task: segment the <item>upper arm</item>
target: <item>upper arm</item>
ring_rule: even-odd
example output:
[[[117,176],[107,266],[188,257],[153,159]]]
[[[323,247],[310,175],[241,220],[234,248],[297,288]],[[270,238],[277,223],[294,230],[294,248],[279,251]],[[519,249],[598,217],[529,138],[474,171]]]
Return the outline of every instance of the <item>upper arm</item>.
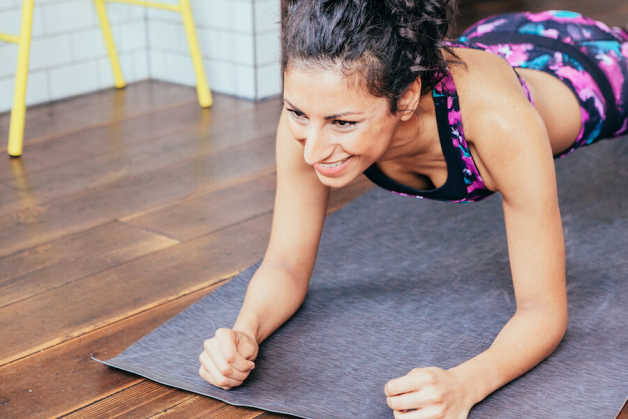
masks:
[[[303,157],[303,147],[293,139],[286,123],[285,111],[282,112],[277,131],[276,149],[277,171],[277,185],[271,234],[269,244],[264,259],[265,264],[281,268],[304,280],[309,280],[315,261],[326,212],[330,188],[320,183],[312,167],[306,164]]]
[[[513,284],[518,309],[537,307],[551,310],[566,322],[565,258],[563,233],[558,200],[554,160],[546,128],[541,117],[528,102],[515,98],[511,104],[476,114],[478,119],[474,145],[496,189],[501,192]]]

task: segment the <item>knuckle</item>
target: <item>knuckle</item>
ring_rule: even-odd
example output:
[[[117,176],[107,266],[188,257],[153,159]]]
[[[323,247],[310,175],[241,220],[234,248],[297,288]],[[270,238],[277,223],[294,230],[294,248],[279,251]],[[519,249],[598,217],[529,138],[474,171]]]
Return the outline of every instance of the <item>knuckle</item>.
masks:
[[[203,344],[204,350],[208,352],[210,352],[211,348],[212,340],[214,339],[206,339]]]
[[[229,335],[230,331],[231,330],[223,327],[222,328],[218,328],[216,331],[216,335],[227,336]]]
[[[224,357],[225,361],[229,363],[233,363],[235,360],[235,354],[232,352],[228,352]]]
[[[229,376],[232,372],[232,368],[231,368],[227,366],[219,366],[218,369],[221,374],[225,376]]]
[[[440,403],[444,401],[444,392],[442,389],[438,388],[435,388],[432,393],[432,397],[435,402]]]
[[[432,370],[425,370],[424,373],[426,377],[428,382],[434,384],[432,383],[436,383],[437,379],[437,377],[436,373]]]
[[[445,409],[444,405],[441,404],[437,406],[434,411],[435,415],[435,418],[442,419],[443,419],[446,417],[445,413]]]

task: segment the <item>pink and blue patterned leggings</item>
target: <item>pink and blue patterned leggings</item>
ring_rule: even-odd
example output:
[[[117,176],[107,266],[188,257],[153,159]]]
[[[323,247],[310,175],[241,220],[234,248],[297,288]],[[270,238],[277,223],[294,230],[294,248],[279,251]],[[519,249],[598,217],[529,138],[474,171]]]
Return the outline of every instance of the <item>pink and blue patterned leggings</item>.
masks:
[[[524,12],[496,15],[480,20],[465,30],[457,42],[498,54],[514,67],[528,68],[547,72],[562,80],[575,94],[580,104],[583,125],[573,146],[554,157],[562,157],[578,148],[601,139],[617,137],[628,133],[628,31],[618,27],[610,27],[604,23],[571,11],[553,10],[538,13]]]

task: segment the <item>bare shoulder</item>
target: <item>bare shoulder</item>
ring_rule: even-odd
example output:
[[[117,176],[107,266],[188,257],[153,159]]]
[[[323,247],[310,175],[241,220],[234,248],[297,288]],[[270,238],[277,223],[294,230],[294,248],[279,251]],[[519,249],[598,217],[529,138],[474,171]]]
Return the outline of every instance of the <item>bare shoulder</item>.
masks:
[[[455,64],[450,65],[449,68],[453,76],[460,99],[461,107],[464,103],[468,109],[483,105],[504,105],[511,104],[513,100],[526,99],[515,73],[508,62],[499,56],[485,51],[467,48],[453,48],[465,65]]]
[[[480,50],[459,48],[454,50],[466,65],[451,65],[450,68],[458,93],[464,133],[472,155],[487,187],[494,191],[499,190],[499,180],[495,178],[494,166],[506,164],[507,159],[515,157],[524,145],[530,145],[523,134],[527,132],[542,132],[545,128],[541,117],[526,97],[519,81],[511,66],[502,57]],[[549,141],[542,135],[537,135],[538,141]]]

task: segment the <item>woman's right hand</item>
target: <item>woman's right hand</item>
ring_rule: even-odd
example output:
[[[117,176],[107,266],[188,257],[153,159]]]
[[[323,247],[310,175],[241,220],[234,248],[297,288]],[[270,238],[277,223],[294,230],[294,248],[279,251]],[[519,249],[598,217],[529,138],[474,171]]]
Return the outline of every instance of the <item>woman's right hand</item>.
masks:
[[[226,390],[239,386],[248,376],[250,372],[255,366],[253,360],[257,357],[259,349],[257,341],[247,333],[227,328],[218,328],[213,337],[204,341],[204,349],[199,358],[201,365],[199,369],[199,374],[206,382]]]

